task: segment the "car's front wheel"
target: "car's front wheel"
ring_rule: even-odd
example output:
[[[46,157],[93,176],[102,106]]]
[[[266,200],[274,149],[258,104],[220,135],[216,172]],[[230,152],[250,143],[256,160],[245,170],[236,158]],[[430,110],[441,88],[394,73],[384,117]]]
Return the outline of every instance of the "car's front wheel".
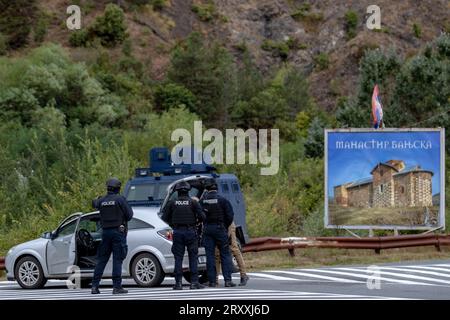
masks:
[[[157,258],[153,255],[149,253],[141,253],[134,259],[132,264],[131,273],[135,281],[139,286],[146,287],[152,287],[160,285],[164,279],[165,275]]]
[[[15,273],[15,278],[20,286],[25,289],[38,289],[43,287],[47,281],[44,275],[41,265],[37,259],[31,256],[25,256],[20,259],[17,263],[14,271]]]

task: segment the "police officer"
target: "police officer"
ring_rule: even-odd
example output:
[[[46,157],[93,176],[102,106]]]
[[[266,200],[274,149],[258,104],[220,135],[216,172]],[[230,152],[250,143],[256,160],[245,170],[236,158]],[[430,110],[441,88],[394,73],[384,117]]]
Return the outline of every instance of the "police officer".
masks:
[[[161,218],[173,228],[173,239],[172,252],[175,258],[175,277],[176,283],[173,290],[182,290],[182,264],[184,256],[185,248],[187,248],[189,260],[189,265],[191,276],[191,282],[190,289],[201,289],[205,287],[199,283],[198,276],[198,246],[197,221],[203,221],[205,217],[198,202],[189,197],[189,191],[191,187],[187,182],[183,181],[176,184],[175,189],[178,194],[177,199],[171,200],[166,206]]]
[[[122,280],[121,276],[122,268],[122,263],[126,256],[128,249],[126,241],[127,229],[127,223],[133,216],[133,211],[123,196],[119,194],[121,183],[117,178],[110,178],[106,183],[107,191],[106,195],[93,201],[92,205],[100,211],[100,217],[102,228],[102,240],[98,250],[98,260],[94,271],[94,275],[92,283],[92,294],[100,294],[98,287],[106,265],[112,253],[113,255],[113,268],[112,272],[113,288],[113,294],[123,294],[129,292],[122,288]]]
[[[205,213],[206,217],[203,234],[203,238],[207,260],[207,270],[209,285],[211,287],[217,287],[216,278],[217,271],[215,264],[215,248],[219,247],[220,256],[225,283],[225,287],[232,287],[236,286],[231,277],[233,269],[232,260],[229,247],[227,231],[233,220],[234,215],[232,207],[229,201],[219,195],[217,191],[217,184],[214,178],[209,178],[203,183],[207,193],[202,196],[200,203]]]

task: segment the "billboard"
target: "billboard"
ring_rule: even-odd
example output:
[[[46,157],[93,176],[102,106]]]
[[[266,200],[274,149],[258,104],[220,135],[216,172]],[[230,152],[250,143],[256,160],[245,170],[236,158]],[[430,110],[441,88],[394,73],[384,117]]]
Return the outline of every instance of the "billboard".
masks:
[[[335,130],[325,130],[325,224],[326,228],[422,230],[445,227],[445,188],[444,129],[339,129]]]

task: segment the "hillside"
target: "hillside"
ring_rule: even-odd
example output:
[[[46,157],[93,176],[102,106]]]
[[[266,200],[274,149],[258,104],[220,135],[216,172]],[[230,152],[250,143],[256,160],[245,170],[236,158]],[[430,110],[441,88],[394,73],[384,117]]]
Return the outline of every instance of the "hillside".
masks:
[[[148,150],[153,147],[174,146],[171,136],[175,129],[183,128],[194,134],[193,121],[202,120],[205,128],[279,129],[279,171],[273,176],[262,176],[257,164],[218,164],[218,172],[233,172],[238,176],[246,199],[248,229],[251,236],[294,235],[330,235],[340,231],[324,229],[324,128],[371,127],[370,103],[375,83],[379,85],[386,126],[395,128],[426,127],[445,127],[447,142],[450,137],[450,1],[380,1],[382,30],[368,31],[365,26],[367,1],[309,1],[225,0],[221,1],[141,0],[96,1],[92,0],[0,0],[0,169],[0,256],[15,244],[50,230],[68,213],[91,210],[91,200],[103,192],[105,179],[113,175],[126,182],[137,167],[146,167]],[[78,4],[81,8],[81,30],[71,31],[66,26],[68,4]],[[446,175],[446,204],[450,203],[450,175]],[[450,143],[446,143],[446,171],[450,168]]]
[[[368,30],[365,25],[367,8],[372,2],[368,0],[360,1],[304,0],[251,0],[247,1],[233,0],[160,0],[161,7],[153,8],[151,0],[131,1],[117,1],[125,10],[129,36],[134,48],[134,53],[151,71],[152,76],[156,79],[164,78],[172,48],[193,31],[199,31],[211,41],[218,41],[226,46],[238,61],[242,56],[243,46],[247,47],[259,68],[267,73],[285,63],[293,64],[306,72],[310,82],[310,89],[319,106],[328,110],[334,109],[337,98],[355,93],[359,62],[366,48],[396,48],[401,55],[408,57],[417,53],[425,44],[438,36],[442,31],[450,29],[450,0],[436,0],[416,1],[412,0],[392,1],[382,0],[377,2],[381,9],[381,19],[382,29],[378,32]],[[86,28],[103,10],[108,1],[80,0],[76,1],[58,0],[39,1],[39,7],[49,18],[48,30],[43,40],[58,43],[68,48],[75,59],[80,61],[92,59],[96,48],[71,48],[68,43],[71,32],[65,27],[66,9],[69,4],[78,3],[82,10],[82,27]],[[346,16],[347,12],[356,12],[356,19],[350,35]],[[143,5],[136,5],[132,3],[150,3]],[[28,47],[36,45],[31,43]]]

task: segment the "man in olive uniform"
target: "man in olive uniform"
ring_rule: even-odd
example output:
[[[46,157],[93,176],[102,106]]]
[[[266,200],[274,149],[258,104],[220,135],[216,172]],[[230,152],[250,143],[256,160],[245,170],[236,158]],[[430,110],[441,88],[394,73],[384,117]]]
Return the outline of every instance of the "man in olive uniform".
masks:
[[[232,254],[235,258],[239,268],[240,276],[240,281],[239,286],[244,286],[248,283],[249,278],[246,272],[246,266],[242,254],[241,249],[240,249],[236,235],[236,226],[234,222],[228,227],[228,234],[231,251]],[[220,259],[220,253],[217,247],[215,251],[216,265],[216,269],[217,273],[216,278],[216,283],[218,283],[218,275],[220,268],[221,264]]]
[[[165,207],[163,214],[161,218],[173,228],[173,239],[172,252],[175,258],[175,277],[176,283],[173,290],[182,290],[182,266],[185,250],[187,248],[189,260],[189,265],[191,276],[191,282],[190,289],[201,289],[205,287],[199,283],[198,276],[198,246],[197,221],[203,221],[205,217],[198,202],[189,197],[190,184],[182,180],[175,187],[178,196],[177,199],[171,200]]]
[[[203,234],[203,238],[207,260],[207,270],[209,285],[211,287],[217,287],[216,278],[217,272],[215,262],[215,248],[218,247],[220,256],[225,283],[225,287],[233,287],[237,285],[232,282],[232,274],[233,268],[228,239],[228,228],[233,221],[234,214],[231,203],[226,199],[218,194],[218,188],[215,179],[209,178],[203,183],[207,193],[202,196],[200,203],[205,213],[206,217]]]
[[[129,292],[122,288],[122,263],[126,256],[128,249],[126,241],[127,231],[127,223],[133,216],[133,211],[123,196],[119,194],[121,186],[121,182],[116,178],[110,178],[106,183],[107,191],[106,195],[97,199],[92,202],[94,208],[98,209],[100,213],[100,220],[102,227],[102,240],[98,250],[98,260],[94,271],[94,275],[92,283],[92,294],[100,294],[98,287],[107,263],[112,253],[113,255],[113,268],[112,272],[113,286],[113,294],[121,294]]]

